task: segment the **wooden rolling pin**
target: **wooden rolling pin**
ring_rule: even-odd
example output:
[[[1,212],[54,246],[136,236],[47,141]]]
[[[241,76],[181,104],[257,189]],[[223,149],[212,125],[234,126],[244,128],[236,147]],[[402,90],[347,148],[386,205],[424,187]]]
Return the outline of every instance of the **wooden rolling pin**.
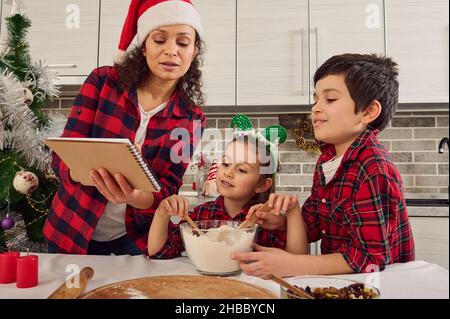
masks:
[[[240,224],[238,228],[241,229],[249,227],[255,223],[258,218],[256,215],[256,212],[255,212],[250,219],[247,220]],[[261,211],[268,212],[272,209],[269,206],[268,202],[266,202],[263,206],[258,209],[257,211]]]
[[[47,299],[77,299],[83,292],[86,288],[89,281],[94,275],[94,270],[90,267],[84,267],[79,274],[79,287],[75,287],[69,288],[65,282],[50,295]]]

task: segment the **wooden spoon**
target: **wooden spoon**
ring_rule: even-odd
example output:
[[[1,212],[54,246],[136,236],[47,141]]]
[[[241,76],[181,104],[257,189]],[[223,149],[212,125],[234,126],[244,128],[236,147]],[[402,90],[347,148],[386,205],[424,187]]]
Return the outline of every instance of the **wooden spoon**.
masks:
[[[89,280],[94,276],[94,270],[90,267],[84,267],[79,274],[79,287],[75,287],[69,288],[65,282],[50,295],[47,299],[77,299],[83,292],[86,288]]]
[[[247,220],[240,224],[238,227],[240,229],[246,228],[254,224],[258,218],[256,215],[256,212],[255,212],[250,219]],[[266,202],[263,206],[258,209],[257,211],[261,211],[268,212],[272,209],[269,206],[268,202]]]
[[[192,229],[196,231],[199,235],[205,235],[205,233],[199,229],[199,228],[191,218],[187,212],[184,216],[185,220],[191,225]]]
[[[282,286],[289,290],[295,294],[303,298],[308,299],[315,299],[315,298],[307,293],[296,287],[290,284],[286,281],[280,277],[277,276],[273,274],[269,274],[268,279],[270,279],[276,282]]]

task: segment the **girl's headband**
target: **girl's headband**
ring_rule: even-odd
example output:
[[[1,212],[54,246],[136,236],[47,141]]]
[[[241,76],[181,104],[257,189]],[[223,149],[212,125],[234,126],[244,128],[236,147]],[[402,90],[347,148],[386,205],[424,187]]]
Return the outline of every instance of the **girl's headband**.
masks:
[[[245,136],[251,136],[265,145],[266,145],[269,150],[274,165],[273,166],[272,173],[275,173],[277,170],[279,161],[278,156],[278,146],[283,143],[284,143],[287,138],[287,132],[283,126],[279,125],[274,125],[267,127],[261,131],[254,129],[251,122],[247,116],[243,114],[236,114],[233,118],[231,122],[230,127],[235,130],[234,134],[237,138]]]

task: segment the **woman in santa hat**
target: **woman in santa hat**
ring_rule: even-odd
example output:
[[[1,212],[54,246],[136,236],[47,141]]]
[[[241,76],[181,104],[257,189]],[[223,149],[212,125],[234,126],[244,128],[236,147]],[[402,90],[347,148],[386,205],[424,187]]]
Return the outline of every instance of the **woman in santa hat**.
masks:
[[[121,52],[114,65],[96,68],[88,77],[75,100],[62,136],[66,137],[127,138],[140,146],[143,157],[159,179],[162,186],[161,192],[145,192],[133,189],[122,175],[111,176],[104,168],[90,173],[96,187],[81,185],[57,155],[53,154],[53,169],[61,182],[50,209],[44,228],[44,235],[47,241],[49,252],[84,254],[130,254],[134,255],[146,252],[148,230],[155,211],[162,199],[177,193],[182,184],[182,178],[195,148],[199,142],[204,129],[205,117],[200,107],[203,103],[200,66],[202,49],[202,29],[199,15],[189,0],[132,0],[122,31],[119,47]],[[178,149],[188,150],[188,155],[180,160],[173,160],[171,156],[174,146]],[[189,134],[187,140],[178,140],[178,135],[171,137],[172,129],[185,129]],[[136,35],[137,46],[128,49]]]

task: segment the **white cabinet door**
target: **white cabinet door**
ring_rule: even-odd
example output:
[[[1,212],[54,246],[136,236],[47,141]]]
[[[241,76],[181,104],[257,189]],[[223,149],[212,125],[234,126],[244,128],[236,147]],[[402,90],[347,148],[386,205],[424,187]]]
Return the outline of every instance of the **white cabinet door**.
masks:
[[[118,47],[123,25],[129,8],[130,1],[122,0],[101,0],[100,23],[99,50],[99,66],[108,65],[113,65],[113,59],[115,54],[118,50]],[[136,37],[129,49],[132,49],[136,43]]]
[[[363,54],[370,53],[384,54],[384,13],[383,0],[348,0],[344,1],[324,0],[315,0],[310,2],[311,22],[311,79],[314,73],[321,64],[334,55],[346,53],[359,53]]]
[[[41,61],[62,76],[87,76],[97,65],[99,12],[99,0],[21,0],[24,9],[32,24],[29,30],[28,37],[30,45],[30,51],[33,61]],[[10,13],[11,7],[3,3],[3,20]],[[2,39],[6,34],[2,31]]]
[[[292,105],[309,103],[309,74],[308,35],[308,0],[292,0],[237,0],[237,105]]]
[[[386,1],[387,54],[393,58],[399,65],[400,97],[400,102],[449,102],[448,88],[449,84],[449,4],[448,0],[411,0],[406,3],[402,1]]]
[[[448,218],[432,217],[410,217],[410,221],[414,237],[415,245],[416,260],[423,260],[429,262],[436,263],[449,270],[449,222]]]
[[[203,26],[204,34],[202,39],[205,44],[204,62],[202,68],[203,90],[206,96],[206,105],[223,106],[234,106],[236,102],[235,94],[236,72],[236,8],[235,1],[211,0],[194,0],[193,3],[200,14]]]

